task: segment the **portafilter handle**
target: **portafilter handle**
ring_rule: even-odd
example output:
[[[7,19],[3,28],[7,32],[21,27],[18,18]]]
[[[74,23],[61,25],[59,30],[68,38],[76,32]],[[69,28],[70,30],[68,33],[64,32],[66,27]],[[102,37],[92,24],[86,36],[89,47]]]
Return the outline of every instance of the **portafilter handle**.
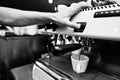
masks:
[[[51,53],[55,56],[59,56],[71,51],[73,51],[81,48],[82,46],[82,45],[78,43],[73,43],[75,44],[71,44],[59,45],[55,45],[52,47],[51,48]]]

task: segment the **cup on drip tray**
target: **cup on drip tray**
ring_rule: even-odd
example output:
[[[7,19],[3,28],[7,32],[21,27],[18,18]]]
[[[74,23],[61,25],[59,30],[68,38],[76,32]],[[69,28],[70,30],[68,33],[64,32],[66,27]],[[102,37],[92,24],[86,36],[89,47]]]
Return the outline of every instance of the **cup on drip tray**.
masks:
[[[71,56],[71,60],[73,71],[75,71],[77,73],[84,73],[86,71],[89,60],[89,58],[87,56],[83,55],[74,54]]]

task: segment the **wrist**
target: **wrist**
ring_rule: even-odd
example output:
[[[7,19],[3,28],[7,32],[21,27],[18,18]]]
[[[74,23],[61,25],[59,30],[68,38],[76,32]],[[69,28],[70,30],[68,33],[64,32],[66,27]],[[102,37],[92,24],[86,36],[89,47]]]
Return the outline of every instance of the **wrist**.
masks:
[[[56,23],[57,21],[57,17],[56,13],[50,13],[50,22]]]

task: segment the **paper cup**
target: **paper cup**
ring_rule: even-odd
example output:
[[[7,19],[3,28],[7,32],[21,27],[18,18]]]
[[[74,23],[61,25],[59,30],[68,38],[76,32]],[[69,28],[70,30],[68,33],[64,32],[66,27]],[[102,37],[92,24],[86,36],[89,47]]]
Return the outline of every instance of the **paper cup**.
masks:
[[[25,27],[20,27],[19,30],[19,35],[24,35],[25,33]]]
[[[38,31],[38,29],[37,25],[32,25],[30,26],[26,26],[25,28],[26,30],[26,34],[29,35],[36,35]]]
[[[13,30],[14,28],[14,32],[16,35],[20,35],[20,27],[14,27]]]
[[[84,55],[80,55],[80,61],[79,59],[79,55],[73,55],[71,56],[71,60],[73,71],[75,71],[77,73],[81,73],[85,72],[89,61],[89,58],[88,57]]]

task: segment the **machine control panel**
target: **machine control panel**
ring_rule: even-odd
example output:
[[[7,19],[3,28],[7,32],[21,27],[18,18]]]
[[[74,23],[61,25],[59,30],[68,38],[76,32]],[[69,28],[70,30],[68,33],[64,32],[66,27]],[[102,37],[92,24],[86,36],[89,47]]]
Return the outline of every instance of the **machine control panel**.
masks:
[[[107,17],[111,17],[120,16],[120,9],[115,9],[117,10],[109,10],[103,11],[99,11],[94,14],[94,18],[98,18]]]

